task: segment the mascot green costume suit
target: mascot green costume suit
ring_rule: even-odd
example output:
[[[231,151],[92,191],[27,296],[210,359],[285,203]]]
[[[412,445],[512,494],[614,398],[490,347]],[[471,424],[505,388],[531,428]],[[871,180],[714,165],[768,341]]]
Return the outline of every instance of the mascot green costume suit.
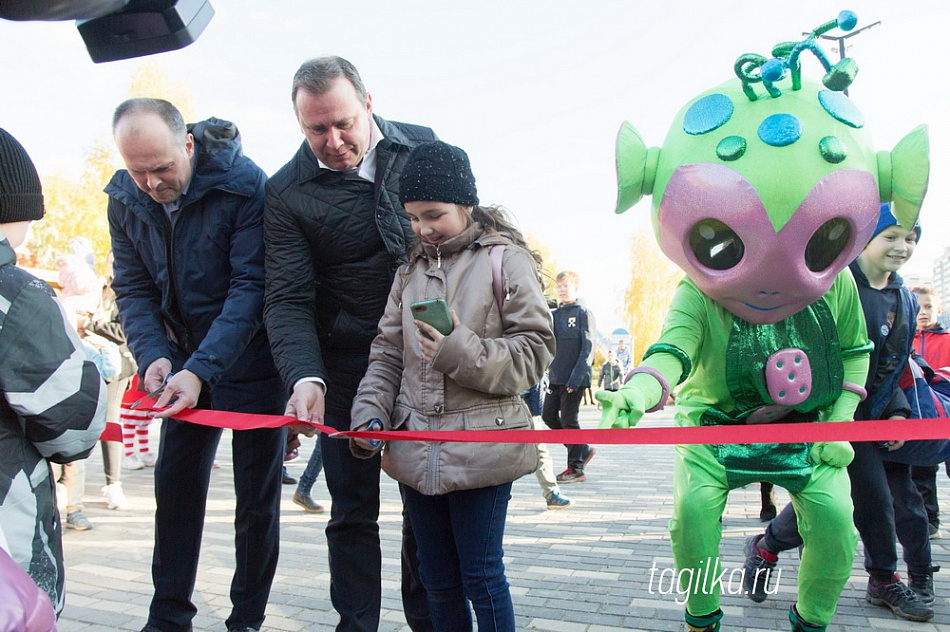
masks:
[[[625,122],[617,139],[618,214],[652,193],[654,227],[661,250],[687,273],[676,292],[661,335],[620,391],[596,394],[604,406],[601,427],[633,427],[644,413],[663,407],[672,385],[682,384],[675,399],[677,426],[850,421],[864,391],[869,345],[856,286],[847,266],[870,240],[882,202],[892,201],[895,217],[907,228],[914,226],[927,186],[929,163],[926,129],[917,127],[891,151],[874,152],[862,114],[844,93],[858,71],[850,57],[832,65],[815,40],[834,27],[849,31],[857,24],[855,15],[847,11],[813,31],[804,41],[776,44],[771,58],[746,53],[734,65],[738,78],[696,96],[676,116],[662,148],[647,148],[634,128]],[[670,523],[672,548],[683,590],[687,591],[686,621],[690,630],[720,630],[720,588],[704,567],[718,563],[722,513],[729,490],[764,480],[786,487],[796,508],[803,542],[797,601],[788,614],[793,630],[825,630],[851,571],[856,542],[847,466],[854,455],[847,441],[815,444],[727,445],[681,445],[676,447],[674,514]],[[801,79],[802,53],[816,56],[826,71],[821,86]]]

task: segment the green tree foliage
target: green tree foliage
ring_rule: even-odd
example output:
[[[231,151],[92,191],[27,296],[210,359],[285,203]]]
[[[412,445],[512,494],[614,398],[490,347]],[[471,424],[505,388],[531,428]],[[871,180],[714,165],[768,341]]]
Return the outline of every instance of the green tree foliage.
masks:
[[[683,277],[682,271],[666,258],[658,246],[651,232],[644,229],[634,234],[631,240],[631,281],[624,295],[623,316],[632,337],[631,355],[635,363],[639,363],[647,348],[657,340],[677,284]]]
[[[104,275],[106,256],[111,246],[106,215],[107,196],[101,191],[117,168],[113,149],[103,141],[95,141],[86,153],[83,169],[78,180],[59,175],[43,177],[43,188],[46,207],[46,214],[43,220],[33,225],[30,247],[40,268],[53,269],[56,257],[70,251],[70,243],[76,236],[84,236],[91,241],[96,256],[97,272]]]

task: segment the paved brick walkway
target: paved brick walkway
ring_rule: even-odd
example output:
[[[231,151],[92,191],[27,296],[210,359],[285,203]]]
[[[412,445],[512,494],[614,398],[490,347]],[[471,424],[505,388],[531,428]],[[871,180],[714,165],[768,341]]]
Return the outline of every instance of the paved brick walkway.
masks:
[[[615,630],[684,631],[683,607],[676,603],[669,580],[659,585],[660,569],[673,567],[667,525],[672,509],[672,447],[601,446],[588,468],[588,482],[564,486],[561,490],[576,501],[571,509],[547,512],[534,476],[524,477],[514,485],[505,542],[507,575],[511,583],[519,629],[558,632],[609,632]],[[151,593],[150,567],[153,517],[152,470],[123,472],[123,484],[130,503],[124,510],[108,511],[98,491],[104,483],[98,447],[87,464],[86,512],[96,528],[86,532],[67,531],[64,535],[67,567],[67,604],[59,625],[63,632],[140,629],[144,625]],[[337,619],[330,604],[324,529],[329,514],[307,515],[290,501],[294,486],[283,487],[281,557],[264,629],[285,631],[332,630]],[[230,442],[225,434],[218,455],[222,467],[213,472],[201,562],[194,599],[198,607],[195,630],[222,630],[230,607],[228,595],[233,554],[233,489],[230,462]],[[864,603],[865,576],[861,550],[830,632],[883,631],[950,632],[950,580],[947,573],[937,575],[937,615],[931,624],[899,621],[886,610]],[[797,555],[785,555],[777,594],[759,606],[740,595],[724,596],[724,631],[788,630],[786,613],[796,594]],[[396,485],[384,475],[380,522],[384,556],[382,630],[407,632],[399,597],[399,533],[401,510]],[[760,531],[758,488],[733,491],[723,519],[722,563],[728,570],[741,565],[743,539]],[[933,540],[934,562],[950,570],[950,532],[947,540]],[[670,425],[671,417],[668,410],[646,417],[643,426]],[[593,407],[583,407],[582,426],[596,427],[599,412]],[[301,459],[288,467],[294,476],[302,473],[311,444],[305,442]],[[940,473],[941,504],[950,508],[950,482]],[[329,505],[322,477],[313,490],[318,503]],[[565,452],[562,446],[551,446],[557,464],[563,469]],[[651,591],[650,568],[657,567]],[[783,504],[788,497],[780,490],[778,499]]]

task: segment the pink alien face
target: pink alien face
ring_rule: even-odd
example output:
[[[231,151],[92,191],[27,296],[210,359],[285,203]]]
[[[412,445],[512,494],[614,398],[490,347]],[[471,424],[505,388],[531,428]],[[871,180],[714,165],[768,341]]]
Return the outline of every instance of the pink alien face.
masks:
[[[694,163],[677,167],[668,182],[658,212],[659,240],[662,251],[686,272],[701,290],[733,314],[753,324],[770,324],[785,319],[816,301],[829,290],[839,272],[860,253],[872,235],[880,209],[878,187],[871,172],[845,169],[832,172],[818,181],[786,224],[776,231],[756,191],[744,177],[729,167],[710,163]]]

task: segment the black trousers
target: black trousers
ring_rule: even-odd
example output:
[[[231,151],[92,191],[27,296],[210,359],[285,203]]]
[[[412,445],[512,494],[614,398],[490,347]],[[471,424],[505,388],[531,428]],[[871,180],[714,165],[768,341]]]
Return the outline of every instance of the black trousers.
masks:
[[[197,609],[191,600],[196,578],[211,471],[222,429],[166,419],[162,423],[159,453],[155,469],[156,514],[152,574],[155,591],[150,608],[148,623],[164,631],[189,630]],[[235,534],[236,563],[230,593],[233,608],[226,622],[228,628],[247,626],[258,628],[262,622],[278,560],[279,542],[279,512],[281,488],[281,468],[285,446],[285,429],[236,430],[232,434],[233,475],[236,495]]]
[[[587,386],[577,389],[569,393],[565,385],[556,385],[550,384],[545,395],[542,412],[542,419],[550,429],[579,429],[579,407]],[[591,449],[588,444],[565,444],[567,451],[567,465],[570,469],[582,472],[584,461],[590,453]]]
[[[884,454],[875,442],[852,443],[856,456],[848,468],[854,505],[854,522],[864,546],[866,570],[873,576],[887,576],[896,571],[897,560],[896,543],[899,539],[903,549],[903,558],[909,571],[926,572],[932,567],[931,553],[927,517],[922,498],[911,478],[909,465],[884,461]],[[794,509],[790,502],[766,529],[765,546],[774,553],[798,547],[802,542],[798,529]]]
[[[913,480],[924,501],[924,506],[928,516],[928,520],[931,525],[939,526],[940,522],[939,515],[940,515],[939,504],[937,493],[937,482],[936,477],[939,470],[939,466],[920,466],[914,465],[911,472]]]
[[[331,584],[330,590],[331,602],[341,618],[336,630],[343,632],[375,632],[379,626],[381,599],[381,556],[378,521],[379,514],[380,456],[360,460],[351,454],[348,440],[332,439],[323,433],[320,437],[325,477],[332,502],[330,519],[326,528]],[[427,632],[433,629],[429,616],[426,593],[419,579],[415,539],[405,509],[403,513],[402,570],[402,599],[407,622],[414,632]],[[326,415],[325,424],[339,430],[350,430],[350,417]]]

